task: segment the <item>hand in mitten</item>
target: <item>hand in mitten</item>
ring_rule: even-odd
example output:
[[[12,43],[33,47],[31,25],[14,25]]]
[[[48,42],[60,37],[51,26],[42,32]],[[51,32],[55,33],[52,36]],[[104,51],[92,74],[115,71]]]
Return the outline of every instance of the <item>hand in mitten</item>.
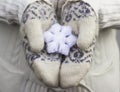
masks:
[[[68,4],[67,2],[65,6],[64,4],[63,11],[61,16],[62,18],[62,22],[64,25],[68,25],[72,27],[73,29],[73,33],[77,35],[78,35],[77,44],[77,45],[79,48],[84,50],[88,48],[92,42],[95,36],[96,35],[98,34],[97,25],[97,18],[95,13],[92,7],[87,3],[82,1],[78,2],[72,2],[68,1]]]
[[[98,32],[97,27],[97,19],[94,11],[90,5],[82,1],[77,1],[75,2],[69,1],[65,3],[64,7],[62,7],[62,11],[61,18],[62,23],[65,25],[71,26],[73,30],[73,33],[77,35],[78,37],[77,41],[77,45],[71,48],[70,51],[69,55],[64,59],[62,65],[61,64],[60,77],[60,83],[61,87],[66,88],[66,87],[77,86],[79,83],[87,73],[89,70],[91,65],[93,53],[94,51],[95,43]]]
[[[43,81],[43,83],[44,83],[49,86],[56,87],[58,86],[59,71],[61,58],[59,54],[48,54],[45,48],[43,48],[44,46],[44,39],[43,35],[44,31],[48,30],[51,25],[56,22],[55,15],[55,13],[54,8],[45,2],[43,1],[37,1],[35,2],[30,4],[25,11],[23,15],[23,28],[24,36],[23,41],[26,54],[26,58],[29,64],[33,70],[36,75],[37,75],[39,79]]]
[[[36,52],[40,52],[43,49],[44,45],[44,38],[43,33],[50,28],[50,26],[56,22],[57,22],[55,18],[56,14],[54,13],[55,11],[53,7],[49,5],[47,5],[44,1],[40,2],[41,1],[37,1],[28,6],[26,10],[25,10],[23,14],[21,28],[21,34],[22,32],[23,36],[27,36],[27,37],[29,41],[30,46],[32,51]]]

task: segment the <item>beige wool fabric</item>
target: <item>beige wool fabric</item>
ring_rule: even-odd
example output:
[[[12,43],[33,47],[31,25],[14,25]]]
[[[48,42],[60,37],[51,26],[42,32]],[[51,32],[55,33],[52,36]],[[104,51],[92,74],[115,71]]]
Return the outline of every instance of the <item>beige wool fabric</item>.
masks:
[[[113,10],[113,7],[108,8],[109,6],[107,3],[107,0],[102,0],[105,1],[101,3],[106,3],[107,4],[105,8],[105,10],[103,6],[98,6],[100,5],[99,0],[84,0],[90,3],[93,7],[97,7],[95,11],[98,14],[99,7],[102,7],[100,13],[101,14],[100,19],[100,23],[103,25],[99,27],[101,27],[102,31],[100,31],[96,46],[94,57],[94,59],[92,63],[92,67],[89,72],[80,83],[80,87],[79,88],[59,89],[61,88],[56,89],[52,89],[47,87],[37,79],[32,71],[26,62],[23,50],[21,43],[22,43],[19,36],[18,27],[20,26],[13,25],[13,26],[5,24],[0,24],[0,43],[2,43],[0,46],[0,91],[3,92],[89,92],[87,89],[91,90],[91,92],[119,92],[120,88],[119,79],[119,72],[120,74],[119,65],[120,65],[119,60],[119,51],[116,39],[116,29],[114,29],[116,25],[119,26],[120,24],[119,22],[120,20],[119,14],[117,6],[119,6],[119,0],[116,4],[111,2],[115,2],[113,1],[115,0],[109,0],[111,3],[110,6],[115,6]],[[0,0],[0,19],[10,23],[12,19],[16,22],[20,23],[22,14],[26,6],[32,2],[33,1],[23,0]],[[56,2],[52,5],[55,5],[60,2],[63,4],[63,0],[59,0],[59,2]],[[112,14],[112,10],[114,11],[115,8],[117,14],[115,15]],[[52,0],[52,2],[57,1],[58,0]],[[11,14],[7,12],[11,10]],[[112,18],[116,18],[116,21],[112,21],[115,20]],[[51,3],[50,0],[46,2]],[[104,13],[107,11],[108,15]],[[102,29],[103,26],[103,28],[107,28],[109,29]],[[114,28],[108,28],[112,26]],[[19,13],[17,10],[19,10],[20,9]],[[3,8],[3,7],[7,7],[7,8]],[[108,18],[106,17],[109,16]],[[52,91],[55,90],[57,91]]]
[[[19,23],[21,22],[22,15],[27,6],[31,3],[35,1],[38,1],[36,0],[0,0],[0,20],[4,21],[8,23],[16,22]]]

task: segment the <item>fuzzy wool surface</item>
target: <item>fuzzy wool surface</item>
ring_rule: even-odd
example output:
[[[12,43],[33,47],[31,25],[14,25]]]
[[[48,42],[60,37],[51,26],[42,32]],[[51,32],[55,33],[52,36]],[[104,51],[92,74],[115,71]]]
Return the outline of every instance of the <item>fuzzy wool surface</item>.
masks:
[[[50,29],[44,33],[44,37],[46,44],[47,52],[50,53],[60,53],[64,55],[68,55],[69,53],[70,48],[74,45],[76,44],[77,40],[77,36],[73,35],[72,32],[72,28],[69,26],[63,26],[57,23],[53,25],[52,25]]]

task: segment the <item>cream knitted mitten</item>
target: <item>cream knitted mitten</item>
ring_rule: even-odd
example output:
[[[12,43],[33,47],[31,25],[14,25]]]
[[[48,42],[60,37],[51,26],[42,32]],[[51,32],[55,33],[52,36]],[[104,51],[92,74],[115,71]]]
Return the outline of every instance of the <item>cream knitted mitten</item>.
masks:
[[[56,16],[55,12],[54,7],[51,6],[46,3],[47,2],[41,1],[37,1],[29,5],[28,6],[26,10],[25,10],[22,17],[21,32],[22,33],[28,37],[29,43],[32,51],[38,52],[42,50],[44,46],[44,38],[43,33],[51,27],[51,25],[57,22],[56,17]]]
[[[73,33],[77,35],[78,35],[77,44],[78,45],[72,48],[71,47],[70,53],[65,59],[62,64],[61,66],[60,75],[60,83],[61,87],[66,88],[66,87],[77,86],[82,78],[83,78],[88,71],[91,65],[92,58],[95,44],[95,41],[98,33],[97,26],[97,19],[94,11],[89,4],[86,3],[82,1],[78,2],[79,1],[75,2],[69,1],[68,2],[63,8],[62,15],[61,14],[62,19],[63,20],[61,20],[64,25],[68,25],[72,27],[73,29]]]
[[[35,73],[40,80],[48,86],[55,87],[59,86],[58,85],[59,77],[59,71],[61,59],[61,56],[60,55],[56,53],[52,54],[48,54],[46,50],[46,49],[41,50],[39,53],[36,53],[31,51],[27,37],[24,37],[23,44],[24,49],[25,47],[26,59],[28,62],[28,63]]]
[[[70,52],[68,56],[66,57],[65,58],[61,66],[60,75],[60,86],[64,88],[78,86],[79,83],[87,73],[89,70],[91,65],[93,53],[95,44],[95,39],[88,49],[84,50],[81,49],[76,46],[78,45],[73,46],[70,50]]]
[[[54,8],[46,3],[47,2],[41,1],[36,1],[28,6],[23,15],[22,24],[23,22],[23,24],[21,28],[21,33],[23,33],[23,41],[25,49],[27,60],[35,73],[38,77],[38,78],[42,80],[46,85],[56,87],[58,86],[58,80],[59,74],[60,62],[61,60],[60,55],[56,54],[48,54],[44,48],[44,38],[43,33],[51,27],[51,25],[52,25],[57,22],[55,17],[55,15],[56,17]]]

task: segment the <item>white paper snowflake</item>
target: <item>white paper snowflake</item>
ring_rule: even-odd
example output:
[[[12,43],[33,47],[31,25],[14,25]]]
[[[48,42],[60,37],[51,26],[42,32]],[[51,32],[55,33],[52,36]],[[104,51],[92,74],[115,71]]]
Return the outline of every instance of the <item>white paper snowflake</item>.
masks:
[[[77,38],[77,37],[72,34],[72,28],[69,26],[62,26],[59,24],[56,24],[52,25],[50,29],[44,33],[44,37],[47,47],[47,52],[50,53],[56,53],[54,52],[60,53],[64,55],[68,55],[69,53],[70,48],[75,44],[76,44]]]

